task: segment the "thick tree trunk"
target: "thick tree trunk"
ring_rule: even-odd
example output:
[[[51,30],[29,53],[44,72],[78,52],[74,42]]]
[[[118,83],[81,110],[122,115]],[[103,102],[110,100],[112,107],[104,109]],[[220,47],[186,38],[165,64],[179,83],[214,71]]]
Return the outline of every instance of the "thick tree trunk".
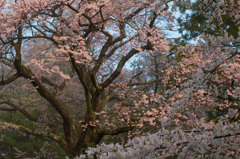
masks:
[[[68,147],[72,147],[68,154],[69,154],[70,157],[73,158],[77,156],[80,156],[80,154],[84,154],[86,149],[89,147],[92,147],[100,143],[101,139],[102,139],[103,135],[98,132],[98,126],[93,124],[96,123],[98,116],[93,113],[88,111],[87,113],[86,111],[85,122],[87,127],[82,129],[82,131],[77,141],[75,141],[75,144]]]
[[[88,126],[85,131],[84,130],[76,145],[74,149],[70,155],[69,153],[70,157],[73,157],[80,156],[80,155],[85,153],[85,151],[88,147],[92,147],[100,143],[100,142],[102,138],[104,136],[98,133],[96,128],[94,127]]]

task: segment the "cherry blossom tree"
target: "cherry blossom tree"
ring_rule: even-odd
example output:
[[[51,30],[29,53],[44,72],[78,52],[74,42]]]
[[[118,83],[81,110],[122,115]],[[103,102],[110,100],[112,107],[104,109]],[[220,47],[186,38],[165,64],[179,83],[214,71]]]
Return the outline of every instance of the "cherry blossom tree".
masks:
[[[0,121],[1,129],[11,129],[31,135],[50,138],[59,144],[70,157],[78,156],[91,144],[98,144],[105,135],[114,135],[130,131],[142,122],[138,122],[140,115],[140,106],[136,107],[134,102],[130,108],[123,102],[114,104],[115,114],[119,113],[125,116],[121,121],[117,121],[115,117],[110,117],[111,111],[104,111],[111,97],[116,96],[122,101],[124,92],[131,87],[144,84],[131,82],[133,76],[124,69],[127,62],[135,55],[142,52],[151,52],[159,50],[168,50],[168,45],[157,25],[162,16],[168,16],[168,2],[140,1],[132,1],[118,0],[114,1],[102,0],[97,1],[89,0],[30,0],[8,1],[1,0],[1,14],[0,18],[1,24],[0,38],[1,52],[1,90],[1,111],[16,111],[20,113],[37,127],[24,126],[19,124]],[[126,112],[133,110],[139,113],[134,117]],[[133,95],[128,93],[136,99],[144,96],[137,94]],[[85,103],[86,109],[81,108]],[[33,110],[38,110],[37,115]],[[84,115],[84,119],[80,118]]]
[[[217,36],[202,34],[196,45],[190,44],[178,48],[169,53],[169,45],[161,30],[161,20],[165,17],[172,19],[170,5],[174,11],[177,2],[187,8],[192,6],[190,2],[181,1],[133,0],[135,1],[117,0],[112,1],[106,0],[30,0],[8,1],[0,0],[1,8],[0,24],[2,28],[0,32],[1,60],[1,86],[0,111],[18,111],[34,125],[33,127],[0,121],[1,129],[10,129],[31,135],[50,138],[59,144],[69,157],[130,158],[134,157],[147,158],[164,158],[176,155],[180,158],[214,158],[239,156],[239,122],[238,124],[240,66],[239,47],[231,44],[239,43],[239,36],[233,37],[223,30],[219,30],[222,34]],[[210,21],[220,19],[213,24],[222,22],[221,18],[223,14],[228,14],[239,25],[239,1],[235,2],[225,1],[214,2],[206,0],[197,7],[204,12],[209,6],[216,9],[204,13],[209,22],[208,28],[214,27]],[[156,78],[148,78],[144,81],[135,79],[139,74],[132,74],[125,66],[130,59],[140,53],[149,54],[155,61],[156,66],[155,71]],[[102,144],[97,146],[106,135],[116,135],[122,133],[128,133],[129,138],[136,136],[125,145]],[[155,90],[147,93],[140,89],[143,85],[155,83]],[[165,91],[157,92],[159,81],[163,86]],[[227,5],[229,9],[227,13],[222,10]],[[208,113],[212,114],[215,118],[210,118]],[[156,57],[161,52],[161,58]],[[148,129],[152,134],[147,135]],[[220,153],[221,150],[227,154]],[[34,113],[35,109],[39,113]]]

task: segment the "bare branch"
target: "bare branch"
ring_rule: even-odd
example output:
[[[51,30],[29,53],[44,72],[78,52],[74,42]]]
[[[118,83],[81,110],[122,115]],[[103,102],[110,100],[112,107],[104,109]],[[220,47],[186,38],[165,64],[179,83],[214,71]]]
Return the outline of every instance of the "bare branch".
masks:
[[[17,109],[13,108],[0,107],[0,111],[17,111]],[[0,102],[0,104],[1,104],[1,103]]]
[[[6,126],[6,128],[10,128],[16,130],[20,130],[18,131],[24,132],[30,135],[45,137],[50,138],[54,140],[60,144],[64,149],[67,149],[67,145],[66,141],[59,136],[55,134],[48,132],[43,132],[32,130],[26,127],[19,125],[9,123],[0,121],[0,125],[2,126]]]
[[[119,127],[121,128],[111,129],[100,129],[98,132],[103,135],[117,135],[121,133],[125,133],[130,131],[135,127]]]
[[[106,55],[106,59],[108,59],[114,54],[116,50],[124,45],[132,40],[139,35],[137,34],[138,35],[134,36],[123,42],[120,42],[120,44],[116,46]]]
[[[10,109],[5,111],[10,111],[12,109],[16,111],[18,111],[22,114],[27,118],[32,121],[37,122],[38,120],[39,119],[35,116],[34,116],[24,109],[19,106],[18,106],[15,104],[9,101],[2,101],[4,102],[0,102],[0,106],[1,104],[5,104],[10,106],[13,108],[8,108]],[[3,109],[1,108],[0,108],[1,111]]]
[[[142,71],[136,74],[136,75],[131,78],[129,83],[132,83],[132,80],[138,76],[139,76],[144,72]]]
[[[118,77],[121,72],[121,71],[128,60],[133,56],[138,53],[139,53],[139,51],[133,48],[133,49],[130,50],[127,55],[122,57],[122,58],[118,64],[117,68],[116,69],[108,79],[102,84],[102,88],[101,88],[102,90],[106,88],[108,86]],[[141,47],[142,50],[152,50],[152,46],[148,44],[146,45]]]
[[[13,76],[5,80],[0,81],[0,85],[5,85],[11,83],[20,77],[18,74],[14,74]]]
[[[47,78],[45,77],[41,77],[41,81],[44,83],[48,84],[48,85],[53,87],[56,88],[58,87],[58,85],[54,83]]]
[[[70,79],[66,79],[60,84],[59,89],[62,90],[63,90],[69,80]],[[75,74],[74,68],[70,73],[70,78],[74,78],[73,77]]]
[[[142,6],[132,13],[126,17],[124,18],[124,22],[126,22],[131,19],[136,15],[139,13],[148,6],[151,4],[149,3],[150,4],[146,4]]]

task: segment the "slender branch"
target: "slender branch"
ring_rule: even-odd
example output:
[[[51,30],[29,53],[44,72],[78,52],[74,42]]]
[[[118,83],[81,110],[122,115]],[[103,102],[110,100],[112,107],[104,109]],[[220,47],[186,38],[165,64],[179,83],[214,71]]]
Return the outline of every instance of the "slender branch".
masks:
[[[17,109],[13,108],[0,107],[0,111],[17,111]],[[0,102],[0,104],[1,104],[1,103]]]
[[[0,81],[0,85],[5,85],[11,83],[20,77],[18,74],[14,74],[13,76],[5,80]]]
[[[240,99],[235,98],[229,95],[227,96],[229,97],[224,97],[224,95],[218,95],[217,98],[219,99],[231,101],[240,101]]]
[[[57,88],[61,90],[63,90],[69,80],[70,79],[66,79],[59,85],[57,84],[52,82],[52,81],[45,77],[41,77],[41,81],[44,83],[48,84],[50,86],[54,87],[54,89],[58,89]],[[75,76],[75,72],[73,69],[70,73],[70,78],[73,78],[74,74]]]
[[[22,29],[21,26],[18,30],[18,40],[16,44],[15,45],[16,57],[15,55],[14,65],[18,73],[21,71],[21,67],[22,57],[21,58],[22,54],[21,56],[22,41]]]
[[[225,135],[221,135],[213,137],[213,139],[217,139],[229,137],[236,136],[240,135],[240,132],[233,134],[228,133],[230,134]]]
[[[2,101],[4,102],[0,102],[0,106],[1,104],[5,104],[8,105],[12,107],[11,109],[16,110],[14,111],[18,111],[31,121],[37,122],[38,120],[39,119],[35,116],[34,116],[24,109],[19,106],[18,106],[13,103],[9,101]],[[1,107],[0,109],[2,109]]]
[[[42,132],[34,130],[32,130],[26,127],[19,125],[9,123],[0,121],[0,125],[2,126],[6,126],[6,128],[10,128],[16,130],[20,130],[18,131],[24,132],[31,135],[45,137],[50,138],[54,140],[60,144],[62,148],[63,147],[66,151],[67,149],[67,145],[66,141],[59,136],[55,134],[47,132]]]
[[[104,46],[103,46],[98,59],[96,64],[92,71],[93,75],[95,75],[99,69],[105,56],[106,52],[111,44],[112,40],[112,38],[108,38],[108,39]]]
[[[58,87],[58,85],[54,83],[47,78],[45,77],[41,77],[41,81],[44,83],[48,84],[48,85],[53,87],[56,88]]]
[[[124,18],[124,22],[126,22],[131,19],[136,15],[139,13],[148,6],[151,4],[149,3],[147,4],[146,4],[142,6],[126,17]]]
[[[111,129],[102,129],[98,130],[99,133],[103,135],[119,135],[117,134],[128,132],[134,128],[135,127],[119,127],[121,128]]]
[[[139,51],[133,48],[133,49],[130,50],[126,56],[123,56],[118,65],[116,69],[108,79],[102,84],[102,88],[101,88],[102,90],[106,88],[108,86],[118,77],[121,72],[121,71],[128,60],[133,56],[138,53],[139,53]],[[141,47],[142,50],[152,50],[152,49],[151,45],[147,45],[149,44],[146,45]]]
[[[29,25],[38,31],[47,39],[51,41],[57,46],[60,44],[56,41],[56,40],[52,38],[47,36],[44,32],[35,26],[32,26],[31,24]]]
[[[119,75],[125,64],[132,56],[139,52],[140,51],[138,51],[135,49],[131,49],[127,55],[128,56],[123,56],[118,65],[116,69],[108,79],[102,84],[102,88],[101,88],[102,90],[112,83]]]
[[[135,75],[130,79],[129,84],[133,82],[131,81],[138,76],[139,76],[144,72],[142,71],[140,72]]]
[[[59,89],[62,90],[63,90],[69,80],[70,79],[66,79],[60,84]],[[70,73],[70,78],[74,78],[73,77],[75,74],[74,68]]]
[[[125,38],[126,38],[125,25],[125,23],[121,23],[119,24],[120,36],[116,38],[112,41],[111,46],[117,43],[118,42],[119,42]]]
[[[110,89],[108,95],[107,95],[103,92],[102,94],[103,96],[101,100],[101,104],[97,107],[96,112],[99,112],[103,110],[108,102],[110,100],[114,93],[114,90],[112,89]]]
[[[106,56],[106,59],[108,59],[114,54],[116,50],[124,45],[132,40],[140,34],[136,34],[138,35],[134,36],[123,42],[120,42],[120,44],[116,46],[110,51],[109,52]]]

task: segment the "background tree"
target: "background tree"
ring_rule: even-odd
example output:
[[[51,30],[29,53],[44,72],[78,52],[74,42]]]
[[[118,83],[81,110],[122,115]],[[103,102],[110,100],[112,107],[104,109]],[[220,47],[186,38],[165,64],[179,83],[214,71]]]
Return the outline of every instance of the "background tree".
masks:
[[[239,24],[238,20],[234,18],[233,11],[237,9],[238,5],[237,1],[230,2],[230,1],[223,2],[212,0],[214,1],[210,1],[207,3],[202,3],[202,1],[196,1],[192,3],[191,7],[188,6],[190,5],[185,5],[189,1],[184,1],[183,4],[179,3],[178,2],[178,7],[181,14],[181,15],[177,20],[178,24],[180,25],[179,30],[179,31],[182,35],[183,40],[187,43],[195,38],[197,38],[203,33],[216,36],[220,36],[223,35],[223,31],[229,32],[228,33],[228,35],[231,36],[236,39],[236,38],[240,36],[238,34],[239,28]],[[218,9],[217,11],[218,6],[216,6],[216,3],[219,3],[220,15]],[[221,3],[225,3],[227,5],[221,5]],[[219,14],[219,16],[213,16],[217,14]],[[213,18],[209,19],[209,17],[210,16]],[[237,42],[235,45],[239,45]]]
[[[191,9],[189,6],[182,6],[179,2],[179,9],[181,13],[185,13],[188,9],[188,12],[177,19],[180,26],[179,30],[182,35],[185,44],[194,39],[195,38],[200,38],[201,34],[211,35],[216,38],[220,38],[223,36],[229,36],[233,38],[231,43],[226,42],[222,42],[221,46],[222,51],[230,50],[234,48],[239,48],[239,33],[239,22],[238,18],[234,17],[233,11],[238,10],[239,5],[237,1],[231,1],[233,2],[227,1],[223,2],[219,1],[210,1],[200,6],[201,1],[196,1],[191,5]],[[227,98],[232,98],[229,96],[227,97],[229,86],[234,87],[239,84],[234,79],[230,79],[228,84],[225,84],[226,88],[219,88],[218,85],[215,85],[219,91],[218,99],[215,101],[222,102]],[[218,110],[218,113],[210,111],[209,114],[210,118],[218,118],[220,114],[227,113],[227,110]],[[212,47],[216,47],[214,43],[209,43]],[[181,54],[178,55],[181,56]]]

